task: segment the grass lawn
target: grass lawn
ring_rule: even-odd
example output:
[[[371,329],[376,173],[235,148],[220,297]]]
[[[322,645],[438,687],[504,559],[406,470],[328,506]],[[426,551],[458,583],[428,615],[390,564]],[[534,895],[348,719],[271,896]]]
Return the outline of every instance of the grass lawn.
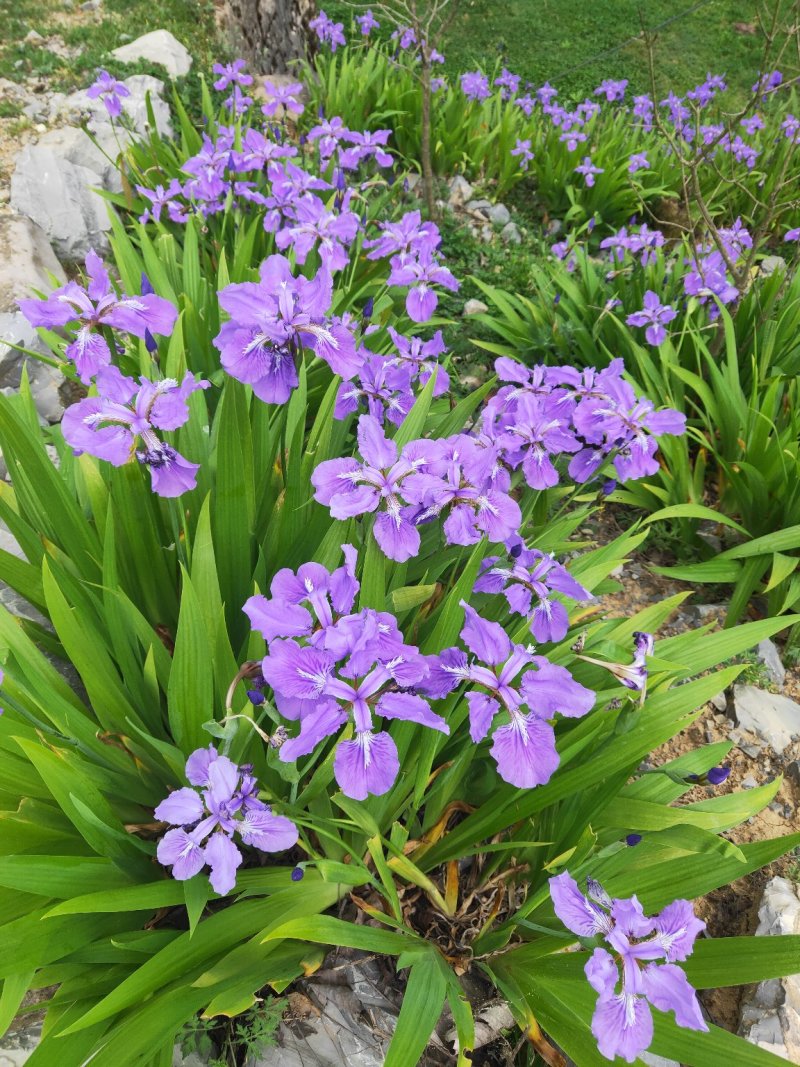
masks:
[[[636,93],[650,90],[647,54],[641,40],[622,44],[640,32],[640,10],[649,29],[673,20],[659,32],[656,53],[658,92],[674,88],[681,93],[704,79],[707,71],[724,73],[738,93],[746,94],[761,64],[763,48],[757,25],[757,0],[708,0],[698,7],[698,0],[595,0],[592,4],[582,0],[461,0],[443,48],[451,74],[480,66],[491,68],[498,60],[538,86],[548,80],[569,96],[583,98],[606,77],[626,77]],[[348,24],[353,10],[342,3],[320,1],[329,14]],[[782,0],[782,8],[789,14],[790,3]],[[792,69],[787,61],[783,69]]]

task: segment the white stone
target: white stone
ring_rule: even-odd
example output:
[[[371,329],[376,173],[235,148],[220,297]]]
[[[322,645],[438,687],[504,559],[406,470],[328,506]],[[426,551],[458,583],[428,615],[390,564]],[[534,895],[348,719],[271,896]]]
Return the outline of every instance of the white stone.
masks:
[[[759,983],[743,1002],[739,1033],[749,1041],[793,1063],[800,1063],[800,973]],[[800,899],[795,885],[787,879],[776,877],[767,882],[759,910],[759,923],[755,936],[779,936],[800,934]]]
[[[501,203],[493,204],[489,209],[487,213],[490,220],[493,224],[500,226],[505,226],[511,221],[511,216],[507,207]]]
[[[11,1031],[0,1038],[0,1067],[22,1067],[32,1055],[40,1039],[41,1033],[41,1026],[33,1026],[26,1029]]]
[[[787,267],[786,259],[778,255],[771,255],[764,258],[760,264],[760,273],[766,277],[770,276],[778,271],[785,274]]]
[[[767,692],[750,685],[735,685],[734,690],[734,714],[739,726],[756,734],[769,744],[777,754],[781,754],[794,738],[800,736],[800,705],[784,696]]]
[[[29,144],[18,154],[11,182],[11,206],[15,211],[30,218],[42,228],[60,259],[65,262],[81,261],[91,247],[102,254],[108,247],[106,232],[111,228],[105,201],[92,187],[98,185],[98,175],[82,166],[71,163],[48,148]]]
[[[465,204],[472,198],[473,188],[471,184],[461,175],[457,175],[451,179],[449,186],[449,202],[454,205]]]
[[[115,49],[110,53],[121,63],[131,63],[143,59],[164,67],[171,79],[187,75],[192,65],[192,57],[186,48],[166,29],[158,29],[145,34],[129,43]]]
[[[680,1067],[680,1064],[676,1061],[665,1058],[649,1052],[644,1052],[639,1054],[639,1059],[650,1067]]]
[[[767,674],[772,682],[780,688],[785,684],[786,671],[774,642],[769,639],[765,639],[758,643],[756,654],[757,658],[764,666]]]
[[[485,303],[477,299],[470,299],[465,302],[462,313],[465,317],[488,312],[489,308]]]
[[[16,311],[18,299],[33,295],[33,289],[47,291],[66,282],[66,276],[48,241],[45,232],[30,219],[22,215],[4,214],[0,216],[0,248],[4,252],[0,259],[0,311]]]
[[[120,153],[120,148],[110,129],[101,129],[94,140],[81,128],[68,126],[49,131],[39,138],[38,146],[47,148],[74,164],[81,166],[95,173],[98,177],[96,184],[110,191],[118,193],[122,191],[122,183],[120,173],[115,162]]]
[[[513,221],[509,221],[503,228],[501,232],[501,238],[505,244],[511,243],[518,244],[522,243],[522,235],[517,225]]]
[[[52,354],[40,339],[36,331],[20,312],[0,312],[0,391],[8,395],[16,392],[21,382],[22,368],[26,366],[32,394],[38,413],[49,423],[59,422],[65,408],[59,391],[65,379],[58,369],[23,354],[8,342],[43,354],[52,358]]]

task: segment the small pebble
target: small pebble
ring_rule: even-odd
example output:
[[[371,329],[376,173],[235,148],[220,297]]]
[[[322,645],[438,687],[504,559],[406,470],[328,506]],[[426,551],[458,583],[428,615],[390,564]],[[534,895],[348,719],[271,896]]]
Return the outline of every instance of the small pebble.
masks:
[[[751,775],[749,775],[743,779],[741,784],[743,788],[747,789],[751,789],[757,787],[757,780]]]

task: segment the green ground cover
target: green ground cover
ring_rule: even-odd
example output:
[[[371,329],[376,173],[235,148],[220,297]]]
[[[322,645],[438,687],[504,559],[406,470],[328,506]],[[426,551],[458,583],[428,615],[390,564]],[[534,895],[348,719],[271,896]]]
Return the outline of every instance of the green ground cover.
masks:
[[[589,6],[582,0],[461,0],[443,48],[450,74],[480,66],[490,69],[498,60],[538,86],[548,80],[569,96],[581,97],[591,92],[606,77],[626,77],[636,93],[650,90],[647,52],[641,40],[630,40],[641,33],[640,11],[649,30],[660,26],[656,48],[657,84],[660,91],[682,91],[703,80],[708,71],[724,73],[732,86],[744,94],[749,89],[760,66],[762,47],[757,21],[758,4],[751,0],[706,0],[705,4],[683,0],[651,0],[645,5],[636,0],[599,0]],[[329,14],[349,24],[353,7],[334,1],[323,5]]]

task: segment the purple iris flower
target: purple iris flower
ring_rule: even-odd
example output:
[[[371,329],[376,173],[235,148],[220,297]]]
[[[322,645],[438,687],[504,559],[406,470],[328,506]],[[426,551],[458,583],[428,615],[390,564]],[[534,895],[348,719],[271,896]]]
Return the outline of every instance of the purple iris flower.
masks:
[[[521,463],[527,484],[532,488],[540,490],[555,486],[560,479],[551,457],[565,453],[578,453],[581,449],[581,443],[571,427],[571,419],[574,406],[572,401],[562,393],[557,393],[547,396],[525,393],[519,397],[514,421],[499,439],[508,456],[512,466],[517,466]]]
[[[636,173],[639,169],[648,169],[650,165],[646,152],[640,152],[638,153],[633,153],[629,158],[629,164],[628,169],[629,173]]]
[[[329,45],[332,53],[336,51],[338,46],[345,46],[347,42],[343,30],[343,24],[335,22],[321,9],[317,16],[309,22],[309,26],[315,33],[320,43]]]
[[[188,216],[184,214],[184,206],[176,202],[176,198],[183,196],[183,187],[177,179],[172,179],[167,187],[160,184],[153,190],[137,185],[136,190],[149,201],[150,205],[139,218],[140,223],[146,223],[149,221],[160,222],[162,211],[166,210],[172,221],[185,221]],[[176,219],[176,215],[184,217]]]
[[[185,190],[191,196],[199,200],[213,202],[221,200],[229,190],[230,184],[225,172],[231,160],[231,150],[233,146],[234,137],[220,135],[215,143],[207,134],[203,134],[202,149],[183,163],[181,170],[193,176],[191,181],[186,183]]]
[[[651,130],[653,125],[652,121],[655,107],[651,97],[645,94],[634,97],[633,115],[641,120],[642,127],[647,133]]]
[[[579,144],[583,143],[588,139],[588,135],[584,132],[578,129],[573,129],[562,133],[559,138],[561,142],[566,144],[568,151],[572,152],[576,150]],[[593,184],[593,179],[592,182],[586,184]]]
[[[424,323],[432,317],[438,304],[438,296],[432,286],[439,285],[454,292],[460,288],[459,283],[448,269],[435,258],[435,253],[427,246],[415,256],[402,254],[391,260],[391,271],[387,285],[410,286],[405,303],[407,313],[414,323]]]
[[[494,80],[494,85],[500,87],[502,91],[501,95],[503,100],[507,101],[519,91],[520,83],[520,76],[512,73],[503,66],[501,74]]]
[[[506,545],[509,554],[506,561],[497,556],[484,559],[481,564],[481,573],[474,586],[474,592],[504,595],[511,612],[528,618],[533,636],[539,643],[561,641],[568,631],[569,619],[566,607],[552,596],[557,593],[582,601],[590,599],[592,594],[571,576],[565,567],[557,562],[554,557],[539,550],[527,548],[520,537],[509,539]]]
[[[781,72],[776,70],[760,76],[758,81],[751,87],[751,91],[755,93],[757,92],[765,96],[776,89],[783,83],[783,76]]]
[[[722,146],[733,155],[737,162],[744,162],[748,169],[753,169],[760,153],[755,147],[744,141],[740,135],[736,135],[736,137],[728,144]]]
[[[397,354],[389,359],[393,364],[410,372],[412,381],[417,379],[423,387],[432,375],[436,375],[433,397],[441,396],[449,391],[450,383],[448,373],[439,365],[438,358],[447,352],[441,330],[437,330],[427,342],[416,336],[406,337],[390,326],[386,328],[395,346]]]
[[[716,250],[691,262],[693,269],[684,277],[684,290],[688,295],[698,297],[701,303],[705,303],[713,296],[717,296],[725,305],[738,299],[739,291],[729,279],[725,262],[720,252]],[[715,305],[711,313],[716,311]]]
[[[355,739],[338,742],[334,758],[334,776],[344,794],[360,801],[371,795],[382,795],[390,789],[399,774],[399,759],[396,744],[389,733],[375,729],[375,717],[411,721],[446,734],[450,731],[444,719],[432,711],[427,700],[416,691],[428,674],[428,663],[415,646],[406,645],[393,615],[366,609],[356,614],[342,617],[326,628],[318,644],[301,644],[293,638],[273,640],[262,664],[262,674],[274,691],[281,713],[300,720],[300,733],[280,746],[279,758],[287,763],[312,752],[324,739],[340,731],[351,720],[354,727]]]
[[[341,322],[326,319],[332,299],[332,280],[329,272],[322,267],[313,279],[294,278],[288,259],[274,254],[261,264],[259,282],[233,283],[219,292],[219,302],[232,318],[224,323],[213,343],[220,350],[222,367],[233,377],[252,386],[255,395],[267,403],[285,403],[298,383],[296,360],[302,348],[309,348],[329,365],[335,374],[348,378],[359,371],[360,364],[352,334]]]
[[[529,162],[534,159],[534,154],[531,150],[531,138],[526,139],[517,139],[514,149],[510,150],[510,155],[519,157],[520,169],[527,170]]]
[[[603,95],[608,102],[620,101],[624,99],[625,93],[628,83],[627,79],[616,80],[612,79],[605,79],[594,91],[594,95]]]
[[[684,414],[672,409],[655,411],[653,403],[645,398],[637,398],[630,384],[610,374],[604,381],[604,394],[600,396],[587,396],[578,405],[573,416],[575,427],[589,445],[603,444],[606,451],[616,450],[613,463],[620,481],[650,476],[658,471],[658,463],[654,457],[657,450],[656,438],[664,434],[679,435],[685,432],[686,422]],[[586,462],[591,465],[595,460],[584,451],[577,454],[570,465],[570,475],[583,482]]]
[[[589,156],[585,156],[581,164],[574,168],[575,172],[583,175],[586,184],[589,188],[595,185],[595,175],[604,173],[604,169],[598,167],[593,164]]]
[[[302,83],[293,83],[286,85],[276,85],[267,78],[264,82],[264,88],[269,101],[260,108],[265,116],[270,117],[275,115],[279,108],[283,107],[285,112],[300,115],[305,109],[299,98],[303,91]]]
[[[279,637],[306,637],[313,645],[320,642],[336,617],[350,613],[360,586],[355,574],[357,551],[352,545],[346,544],[341,546],[345,561],[344,565],[331,572],[317,563],[305,563],[295,572],[287,568],[278,571],[271,582],[269,598],[259,594],[250,597],[243,608],[251,623],[251,627],[259,632],[269,643]]]
[[[23,299],[18,302],[20,309],[31,325],[50,329],[62,327],[75,322],[80,323],[75,339],[65,347],[65,357],[74,362],[81,381],[88,384],[101,368],[111,363],[111,352],[101,329],[106,326],[143,339],[147,333],[169,336],[179,313],[171,302],[153,293],[135,296],[119,295],[114,291],[108,274],[99,256],[91,249],[86,255],[86,273],[89,279],[85,289],[73,280],[55,290],[45,299]]]
[[[105,70],[101,69],[97,73],[96,81],[86,90],[87,96],[92,99],[101,99],[108,113],[111,118],[118,118],[122,112],[122,99],[130,96],[130,91],[124,83],[117,80]]]
[[[380,24],[369,8],[364,14],[356,16],[356,20],[363,36],[369,36],[373,30],[380,28]]]
[[[764,122],[760,115],[754,113],[754,115],[743,118],[740,123],[745,129],[748,134],[752,136],[759,130],[764,128]]]
[[[709,784],[716,786],[722,784],[730,775],[731,771],[730,767],[721,766],[709,769],[706,775],[706,778]]]
[[[611,249],[611,257],[621,262],[626,251],[635,256],[639,254],[641,265],[646,266],[656,261],[658,249],[664,245],[666,239],[660,230],[652,230],[644,223],[635,231],[628,232],[626,227],[621,228],[618,232],[600,241],[600,248],[604,250]]]
[[[654,456],[657,449],[655,438],[664,433],[679,434],[685,431],[684,416],[669,409],[656,413],[648,399],[637,398],[631,386],[622,379],[623,361],[615,360],[601,372],[589,367],[582,372],[570,367],[547,368],[540,365],[531,369],[503,356],[494,363],[499,380],[507,382],[484,407],[481,430],[501,451],[497,458],[501,466],[522,467],[528,480],[536,489],[556,484],[559,476],[554,462],[560,455],[574,453],[569,465],[569,476],[583,484],[597,473],[605,458],[613,453],[617,477],[622,481],[654,473],[659,468]]]
[[[198,465],[188,461],[171,446],[160,439],[155,430],[172,431],[183,425],[189,418],[188,397],[197,390],[207,388],[210,383],[187,373],[182,383],[169,379],[153,382],[141,377],[139,383],[122,375],[115,366],[100,368],[96,379],[97,395],[80,400],[66,410],[62,423],[63,438],[77,454],[85,452],[118,467],[126,464],[134,458],[149,468],[154,492],[163,497],[176,497],[195,488]]]
[[[276,245],[282,252],[290,247],[294,249],[296,261],[304,265],[309,253],[316,248],[319,252],[323,267],[332,273],[345,268],[349,263],[348,247],[354,240],[360,228],[358,216],[345,208],[350,199],[348,193],[340,211],[329,211],[321,199],[312,193],[307,193],[294,202],[294,219],[276,233]]]
[[[386,419],[396,425],[400,424],[413,406],[415,396],[412,386],[412,370],[406,366],[399,366],[387,357],[361,350],[365,357],[357,376],[353,380],[342,382],[338,389],[334,410],[334,417],[339,420],[364,409],[381,423]]]
[[[246,60],[239,58],[228,64],[214,63],[212,70],[218,77],[213,84],[214,90],[223,91],[233,84],[245,87],[253,84],[253,77],[245,72]]]
[[[642,311],[628,315],[626,320],[627,324],[639,327],[646,327],[645,335],[649,344],[657,347],[663,343],[667,335],[665,325],[675,319],[677,312],[671,305],[662,305],[657,294],[651,290],[647,290],[644,295]]]
[[[601,1054],[611,1061],[617,1056],[632,1064],[650,1046],[653,1035],[652,1007],[664,1012],[673,1011],[678,1026],[703,1031],[708,1030],[695,991],[676,962],[684,960],[692,953],[695,940],[707,925],[697,918],[689,901],[675,900],[654,917],[646,917],[636,897],[612,900],[597,882],[587,879],[587,897],[581,893],[575,880],[566,872],[549,880],[550,892],[556,915],[571,932],[582,938],[602,937],[611,950],[601,947],[595,948],[585,967],[586,977],[599,996],[592,1020],[592,1031]]]
[[[441,242],[441,236],[435,223],[423,220],[419,211],[406,212],[399,221],[380,223],[380,234],[377,238],[364,241],[364,247],[370,249],[367,258],[374,260],[400,254],[419,253],[426,249],[437,249]]]
[[[347,170],[354,170],[363,161],[372,157],[380,167],[391,167],[393,163],[393,158],[386,149],[391,131],[386,129],[373,131],[349,131],[344,139],[350,142],[352,147],[340,151],[340,165]]]
[[[634,645],[634,657],[631,664],[627,665],[609,662],[582,655],[579,658],[607,669],[627,688],[640,693],[640,700],[644,701],[648,678],[647,658],[653,654],[654,648],[654,638],[652,634],[636,630],[633,635]]]
[[[489,98],[492,94],[488,79],[485,74],[480,71],[461,73],[460,81],[462,93],[470,100],[475,101],[480,101]]]
[[[298,839],[298,829],[287,817],[273,815],[270,807],[259,799],[257,785],[249,767],[236,765],[212,746],[192,752],[186,763],[186,778],[194,788],[186,786],[172,792],[155,810],[155,818],[173,826],[157,844],[157,859],[163,866],[171,866],[173,878],[183,881],[192,878],[206,867],[210,868],[209,880],[214,891],[221,896],[231,893],[236,883],[236,871],[244,859],[233,839],[236,834],[243,843],[265,852],[279,852],[293,847]]]
[[[416,522],[422,523],[448,512],[442,527],[446,542],[465,546],[475,544],[485,535],[492,542],[502,542],[517,533],[522,521],[519,505],[509,494],[510,481],[507,470],[499,463],[497,450],[488,440],[480,442],[466,435],[455,436],[429,443],[426,468],[414,473],[404,484],[405,497],[419,506]]]
[[[550,105],[552,101],[558,94],[558,90],[553,87],[547,81],[544,85],[536,90],[535,94],[540,103],[546,106]]]
[[[419,552],[420,536],[414,520],[418,509],[411,506],[406,494],[405,483],[409,476],[424,469],[437,443],[421,440],[409,442],[400,453],[393,441],[387,439],[379,421],[371,415],[361,415],[358,424],[358,446],[363,463],[352,457],[322,461],[311,475],[316,500],[329,508],[333,518],[344,519],[377,511],[373,532],[378,545],[387,557],[402,563]]]
[[[786,242],[800,241],[800,227],[799,227],[788,230],[785,234],[783,239],[785,243]]]
[[[786,138],[795,143],[800,143],[800,120],[790,112],[780,124]]]
[[[460,637],[475,659],[457,647],[447,648],[438,655],[429,657],[430,675],[419,687],[435,699],[442,699],[465,681],[480,688],[465,693],[469,709],[470,737],[477,745],[488,736],[497,715],[505,713],[510,721],[493,729],[491,753],[501,778],[520,788],[529,788],[547,783],[559,764],[553,728],[549,721],[558,713],[570,717],[581,717],[590,711],[594,703],[594,693],[577,683],[565,668],[554,665],[521,645],[513,645],[500,624],[484,620],[466,602],[460,601],[466,616]]]
[[[417,44],[417,40],[415,32],[411,27],[398,26],[391,34],[391,40],[398,42],[398,46],[401,51],[406,51],[413,46]]]

